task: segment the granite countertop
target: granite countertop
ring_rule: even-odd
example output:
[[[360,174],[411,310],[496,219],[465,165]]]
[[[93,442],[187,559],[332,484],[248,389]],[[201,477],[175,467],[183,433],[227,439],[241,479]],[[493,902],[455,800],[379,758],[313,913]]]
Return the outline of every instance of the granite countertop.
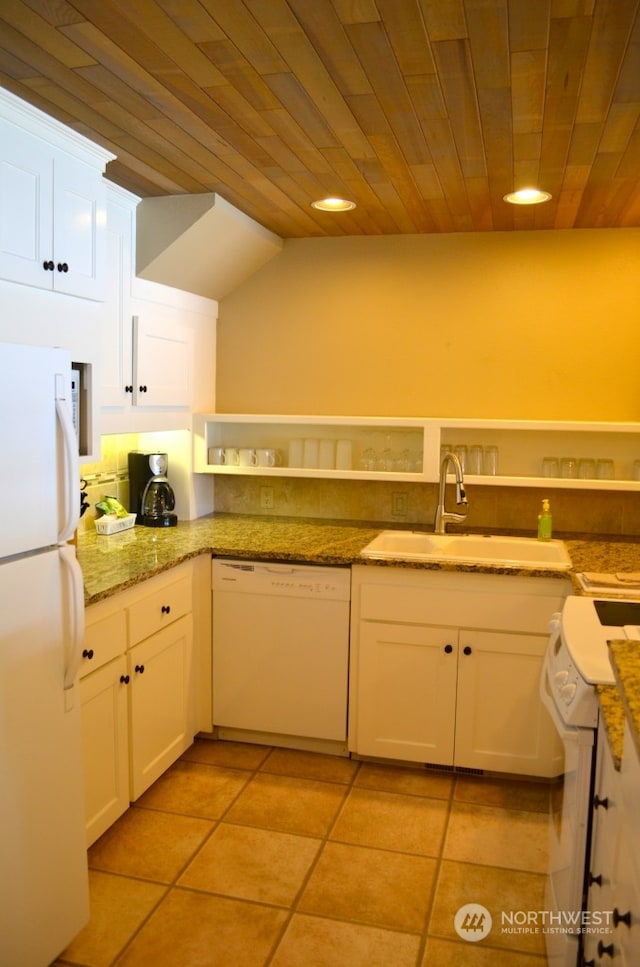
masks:
[[[355,563],[492,573],[518,574],[564,578],[568,572],[500,566],[428,562],[367,561],[360,556],[362,550],[386,525],[330,520],[224,514],[208,516],[192,521],[179,521],[177,527],[165,529],[138,527],[110,536],[101,536],[90,530],[78,536],[77,555],[83,572],[85,587],[85,603],[89,605],[151,577],[187,559],[204,553],[251,559],[294,561],[337,566],[349,566]],[[581,571],[610,572],[640,570],[640,543],[600,540],[565,540],[574,568],[568,575],[574,580],[575,591],[579,590],[572,573]]]
[[[619,771],[621,767],[624,741],[625,713],[620,691],[616,685],[597,685],[596,687],[603,721],[615,769]]]
[[[640,758],[640,641],[626,639],[610,641],[610,656],[615,678],[618,685],[624,711],[630,727],[630,732],[633,739],[638,757]]]
[[[301,561],[325,565],[348,566],[359,559],[360,552],[381,529],[332,521],[258,517],[247,515],[215,515],[191,521],[180,521],[176,527],[162,529],[137,526],[130,530],[110,536],[101,536],[91,531],[78,536],[77,555],[85,581],[85,604],[91,604],[140,582],[192,557],[207,553],[224,556],[286,561]]]

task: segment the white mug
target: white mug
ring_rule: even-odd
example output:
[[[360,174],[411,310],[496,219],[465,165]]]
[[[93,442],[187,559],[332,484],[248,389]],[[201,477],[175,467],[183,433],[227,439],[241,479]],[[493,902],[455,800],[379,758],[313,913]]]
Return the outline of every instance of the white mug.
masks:
[[[226,447],[224,450],[224,463],[229,466],[237,466],[239,463],[239,452],[237,448],[233,447]]]
[[[210,447],[208,451],[208,463],[211,465],[224,465],[226,461],[224,448],[220,446]]]
[[[261,448],[256,450],[257,466],[262,467],[276,467],[279,463],[279,454],[277,450],[273,448]]]
[[[238,452],[238,458],[239,466],[244,467],[252,467],[257,465],[257,458],[255,449],[249,448],[241,448]]]

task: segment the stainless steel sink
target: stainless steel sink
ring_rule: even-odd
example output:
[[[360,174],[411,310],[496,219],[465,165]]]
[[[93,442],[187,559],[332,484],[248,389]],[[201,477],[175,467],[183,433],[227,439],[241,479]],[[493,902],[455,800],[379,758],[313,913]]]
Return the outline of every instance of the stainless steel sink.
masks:
[[[382,532],[363,549],[362,555],[368,558],[384,560],[433,561],[437,560],[465,563],[489,564],[558,570],[568,570],[571,566],[571,561],[563,542],[558,540],[540,541],[534,538],[507,537],[488,535],[433,534],[418,532],[386,530]]]

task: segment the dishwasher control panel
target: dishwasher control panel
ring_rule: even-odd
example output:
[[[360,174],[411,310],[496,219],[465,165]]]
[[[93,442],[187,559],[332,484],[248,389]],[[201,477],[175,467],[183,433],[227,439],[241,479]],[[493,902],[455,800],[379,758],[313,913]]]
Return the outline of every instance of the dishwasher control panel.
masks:
[[[315,565],[293,564],[264,561],[245,561],[232,559],[212,558],[212,587],[214,591],[275,595],[335,600],[349,600],[351,581],[350,568],[327,567]]]

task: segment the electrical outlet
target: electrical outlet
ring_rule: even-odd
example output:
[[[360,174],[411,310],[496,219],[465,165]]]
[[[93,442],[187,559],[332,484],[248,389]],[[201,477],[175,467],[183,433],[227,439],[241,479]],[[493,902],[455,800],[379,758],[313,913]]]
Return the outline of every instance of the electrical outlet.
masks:
[[[392,495],[392,517],[406,517],[408,513],[408,496],[406,493],[398,492],[394,492]]]
[[[274,491],[272,486],[262,486],[260,492],[260,503],[261,509],[269,510],[274,508]]]

